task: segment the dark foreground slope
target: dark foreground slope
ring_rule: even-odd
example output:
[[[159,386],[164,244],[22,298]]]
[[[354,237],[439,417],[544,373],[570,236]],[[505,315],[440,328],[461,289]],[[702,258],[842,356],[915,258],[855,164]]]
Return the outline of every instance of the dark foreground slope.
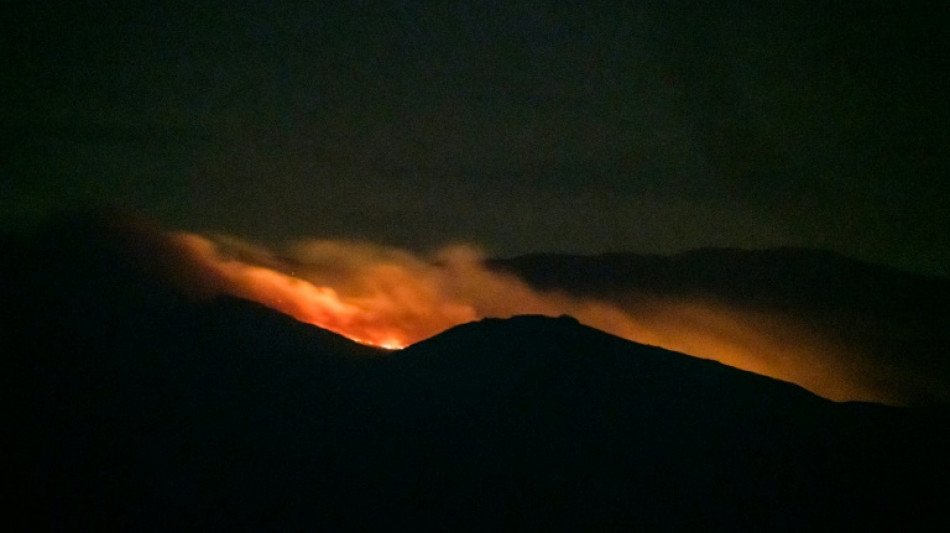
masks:
[[[601,529],[617,525],[654,529],[790,530],[899,527],[927,516],[939,517],[947,497],[941,486],[947,479],[946,438],[937,435],[949,426],[941,416],[868,404],[838,404],[819,398],[800,387],[720,365],[609,336],[565,318],[523,317],[464,325],[396,355],[400,386],[409,387],[414,401],[406,418],[436,431],[438,439],[408,448],[425,450],[416,472],[430,480],[467,480],[461,487],[451,482],[429,494],[447,522],[459,508],[500,522],[510,515],[544,528]]]
[[[52,241],[5,242],[1,288],[6,319],[2,327],[4,492],[13,495],[5,512],[6,530],[179,530],[388,529],[412,525],[423,529],[668,530],[753,530],[916,529],[947,524],[947,420],[941,413],[829,402],[792,385],[606,335],[567,318],[520,317],[464,325],[398,353],[385,355],[239,299],[190,302],[125,262],[108,237],[73,226]]]

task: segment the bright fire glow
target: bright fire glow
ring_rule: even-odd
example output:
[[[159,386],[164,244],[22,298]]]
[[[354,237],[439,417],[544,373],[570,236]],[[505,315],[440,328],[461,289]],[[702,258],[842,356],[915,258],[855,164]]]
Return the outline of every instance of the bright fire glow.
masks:
[[[831,399],[895,401],[874,386],[873,369],[860,361],[861,355],[820,336],[789,317],[727,306],[721,302],[690,300],[639,294],[627,299],[593,300],[534,290],[517,277],[488,270],[477,250],[467,246],[450,247],[424,258],[403,250],[353,242],[314,240],[300,242],[278,254],[235,239],[182,233],[172,237],[189,264],[182,267],[199,273],[199,293],[226,293],[256,301],[308,323],[333,331],[361,343],[388,349],[400,349],[462,323],[489,317],[504,318],[519,314],[570,315],[585,324],[631,340],[718,361],[736,367],[796,383]]]
[[[622,311],[603,303],[574,299],[561,294],[538,293],[517,278],[492,272],[484,268],[479,252],[469,247],[446,248],[430,258],[421,258],[401,250],[356,243],[329,241],[311,241],[299,244],[289,251],[292,260],[279,260],[268,252],[231,239],[222,244],[194,234],[178,234],[175,238],[223,292],[262,303],[301,320],[335,332],[361,343],[396,350],[457,325],[486,317],[505,317],[529,313],[556,316],[568,312],[591,325],[629,337],[635,336],[638,328]]]

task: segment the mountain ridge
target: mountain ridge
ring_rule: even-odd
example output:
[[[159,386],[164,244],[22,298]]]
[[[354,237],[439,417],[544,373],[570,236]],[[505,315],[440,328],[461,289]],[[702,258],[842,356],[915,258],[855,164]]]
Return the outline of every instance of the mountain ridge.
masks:
[[[554,291],[615,305],[631,317],[666,331],[685,323],[708,333],[713,344],[693,348],[675,339],[666,339],[670,348],[699,357],[748,360],[773,369],[771,376],[801,384],[827,397],[839,399],[850,397],[872,398],[897,404],[940,405],[950,404],[950,278],[920,275],[856,260],[831,252],[797,248],[781,248],[765,250],[705,249],[669,256],[616,253],[593,256],[537,254],[488,261],[488,267],[516,276],[538,290]],[[794,362],[807,359],[808,366],[825,366],[827,374],[841,377],[833,381],[801,371]],[[751,344],[760,348],[736,358],[729,350]],[[808,349],[798,347],[811,341],[816,345]]]
[[[83,241],[79,230],[64,249],[52,242],[3,256],[0,288],[9,320],[2,324],[3,427],[10,450],[2,459],[5,491],[12,495],[8,530],[330,529],[351,530],[409,527],[425,530],[577,529],[705,530],[908,529],[948,525],[946,485],[950,471],[947,413],[867,404],[833,403],[791,384],[615,337],[566,318],[524,316],[461,325],[397,353],[362,346],[257,304],[232,298],[194,301],[130,263],[104,240]]]
[[[631,284],[647,289],[667,290],[677,288],[695,289],[711,283],[721,289],[746,279],[750,284],[736,291],[736,297],[752,298],[751,292],[772,288],[777,290],[768,295],[773,299],[784,292],[790,292],[801,281],[822,282],[838,291],[845,289],[849,296],[867,294],[863,289],[876,284],[894,294],[911,289],[917,297],[937,293],[944,299],[950,297],[950,277],[909,272],[891,266],[867,262],[828,250],[796,247],[774,247],[761,249],[721,248],[700,248],[669,255],[614,252],[590,255],[550,253],[534,253],[489,260],[489,266],[517,274],[538,288],[586,291],[614,288],[630,288]],[[775,283],[776,279],[790,277],[783,283]]]

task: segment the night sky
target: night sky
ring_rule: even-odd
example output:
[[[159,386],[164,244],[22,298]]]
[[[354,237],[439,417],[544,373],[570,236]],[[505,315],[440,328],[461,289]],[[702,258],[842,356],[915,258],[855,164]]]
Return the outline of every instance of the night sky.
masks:
[[[0,225],[19,228],[55,211],[107,205],[135,211],[171,229],[228,233],[271,245],[302,236],[361,239],[418,249],[459,241],[478,243],[495,255],[510,255],[536,251],[669,253],[704,246],[811,246],[924,272],[950,273],[950,91],[943,79],[950,70],[950,22],[946,12],[912,2],[688,2],[651,0],[640,2],[329,2],[271,1],[200,2],[5,2],[0,9],[0,104]]]

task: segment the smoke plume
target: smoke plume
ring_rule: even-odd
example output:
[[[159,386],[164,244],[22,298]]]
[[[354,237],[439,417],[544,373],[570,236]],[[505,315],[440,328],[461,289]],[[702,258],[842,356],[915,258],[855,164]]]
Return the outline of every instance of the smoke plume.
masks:
[[[429,337],[456,325],[488,317],[504,318],[519,314],[572,315],[587,324],[628,338],[637,337],[640,328],[629,316],[611,305],[552,292],[538,292],[514,276],[491,271],[485,267],[481,252],[472,246],[462,245],[447,247],[428,255],[417,255],[401,249],[348,241],[308,240],[295,243],[278,254],[232,237],[206,237],[190,233],[179,233],[171,236],[192,264],[211,276],[205,287],[213,287],[212,292],[225,293],[259,302],[306,322],[334,331],[362,343],[391,348],[401,348]]]
[[[521,314],[572,315],[581,322],[623,338],[721,362],[735,367],[792,382],[831,399],[903,403],[908,399],[891,383],[900,370],[870,359],[861,350],[810,329],[793,315],[739,308],[709,299],[642,294],[625,298],[587,298],[557,290],[537,290],[515,275],[490,269],[478,248],[468,245],[451,246],[423,255],[396,248],[341,240],[301,240],[276,252],[230,236],[175,233],[169,239],[185,261],[178,269],[191,273],[179,276],[180,285],[196,296],[228,294],[259,302],[298,319],[335,332],[361,343],[392,349],[405,347],[459,324],[488,317],[503,318]],[[921,382],[919,374],[907,378]]]

